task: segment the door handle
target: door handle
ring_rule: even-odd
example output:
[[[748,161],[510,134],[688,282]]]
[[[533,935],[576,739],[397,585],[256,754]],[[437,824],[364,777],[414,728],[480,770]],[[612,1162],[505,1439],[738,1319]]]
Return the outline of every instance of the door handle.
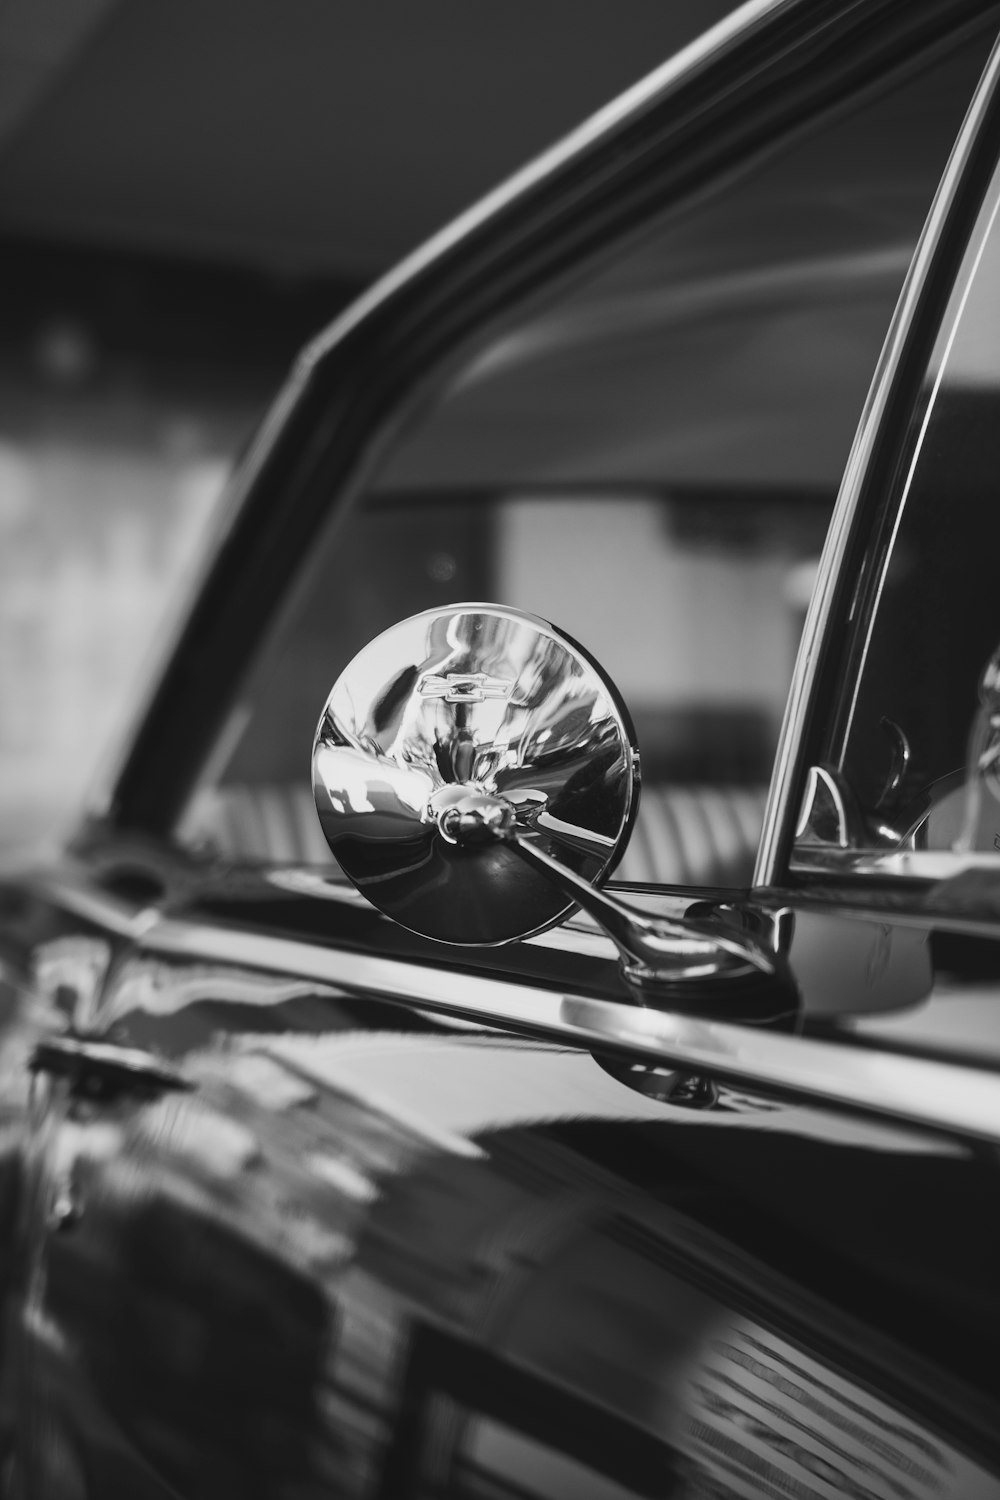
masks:
[[[165,1091],[191,1090],[193,1084],[165,1061],[143,1050],[69,1035],[59,1035],[46,1038],[38,1043],[28,1064],[30,1071],[67,1079],[72,1093],[95,1098],[108,1098],[125,1094],[154,1096]]]

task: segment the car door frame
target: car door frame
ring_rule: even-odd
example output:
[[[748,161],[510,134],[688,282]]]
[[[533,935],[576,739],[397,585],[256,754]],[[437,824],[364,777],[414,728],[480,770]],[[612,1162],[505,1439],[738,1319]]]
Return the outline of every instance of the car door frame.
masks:
[[[882,505],[888,501],[899,441],[917,401],[930,352],[982,199],[995,173],[1000,132],[1000,52],[995,48],[957,139],[916,250],[870,388],[843,477],[806,618],[783,722],[753,880],[754,887],[786,886],[794,830],[811,761],[808,751],[818,714],[836,691],[836,643],[858,595],[859,582],[873,568],[872,546]],[[818,890],[823,882],[809,881]]]

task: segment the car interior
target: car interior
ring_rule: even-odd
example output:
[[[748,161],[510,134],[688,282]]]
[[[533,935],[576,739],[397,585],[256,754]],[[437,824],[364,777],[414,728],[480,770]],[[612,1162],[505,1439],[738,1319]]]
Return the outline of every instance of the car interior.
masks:
[[[804,799],[796,859],[812,862],[903,855],[917,874],[922,855],[955,854],[978,865],[993,863],[1000,844],[997,772],[1000,621],[991,572],[997,537],[991,482],[997,466],[995,326],[1000,247],[995,229],[999,181],[994,177],[967,244],[920,381],[919,395],[887,482],[874,486],[875,542],[858,568],[854,616],[837,655],[836,690],[827,693],[815,753],[812,794]],[[821,831],[822,813],[815,795],[821,768],[831,775],[842,826]],[[924,873],[948,870],[948,864],[924,862]]]
[[[736,887],[750,882],[771,768],[809,594],[855,429],[910,258],[983,58],[979,36],[901,76],[894,89],[836,114],[760,160],[738,180],[707,184],[701,196],[475,350],[398,441],[360,501],[343,513],[333,506],[326,534],[264,651],[240,684],[228,724],[176,831],[181,844],[229,862],[310,864],[337,874],[314,811],[307,763],[316,722],[331,686],[357,650],[409,614],[457,601],[494,601],[540,615],[580,642],[610,674],[633,716],[641,758],[642,789],[637,827],[613,878],[624,883]]]

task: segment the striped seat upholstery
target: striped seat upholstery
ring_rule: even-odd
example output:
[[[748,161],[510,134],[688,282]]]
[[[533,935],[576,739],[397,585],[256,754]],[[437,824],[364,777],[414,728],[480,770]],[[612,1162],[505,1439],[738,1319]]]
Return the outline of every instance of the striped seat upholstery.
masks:
[[[636,827],[615,876],[617,881],[691,886],[741,886],[750,881],[763,819],[765,787],[707,786],[643,787]],[[185,842],[203,845],[236,861],[322,865],[332,861],[307,784],[239,784],[204,791],[195,799],[180,834]]]
[[[762,826],[767,788],[714,785],[643,787],[635,829],[614,877],[617,881],[694,886],[742,886],[750,883]]]
[[[333,859],[321,828],[308,784],[248,783],[205,789],[196,796],[180,830],[182,841],[204,847],[223,857],[241,862],[262,863],[329,864]]]

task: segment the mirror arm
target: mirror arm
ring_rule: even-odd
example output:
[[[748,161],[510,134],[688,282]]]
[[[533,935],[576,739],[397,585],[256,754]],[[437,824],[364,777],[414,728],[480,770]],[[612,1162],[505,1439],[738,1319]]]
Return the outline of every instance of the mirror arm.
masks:
[[[724,926],[647,914],[600,890],[540,849],[534,841],[510,823],[494,829],[494,836],[516,852],[523,861],[552,880],[556,886],[597,922],[619,950],[623,977],[641,996],[666,995],[680,983],[696,984],[722,978],[734,979],[756,974],[791,983],[783,955],[745,932],[727,931]]]

